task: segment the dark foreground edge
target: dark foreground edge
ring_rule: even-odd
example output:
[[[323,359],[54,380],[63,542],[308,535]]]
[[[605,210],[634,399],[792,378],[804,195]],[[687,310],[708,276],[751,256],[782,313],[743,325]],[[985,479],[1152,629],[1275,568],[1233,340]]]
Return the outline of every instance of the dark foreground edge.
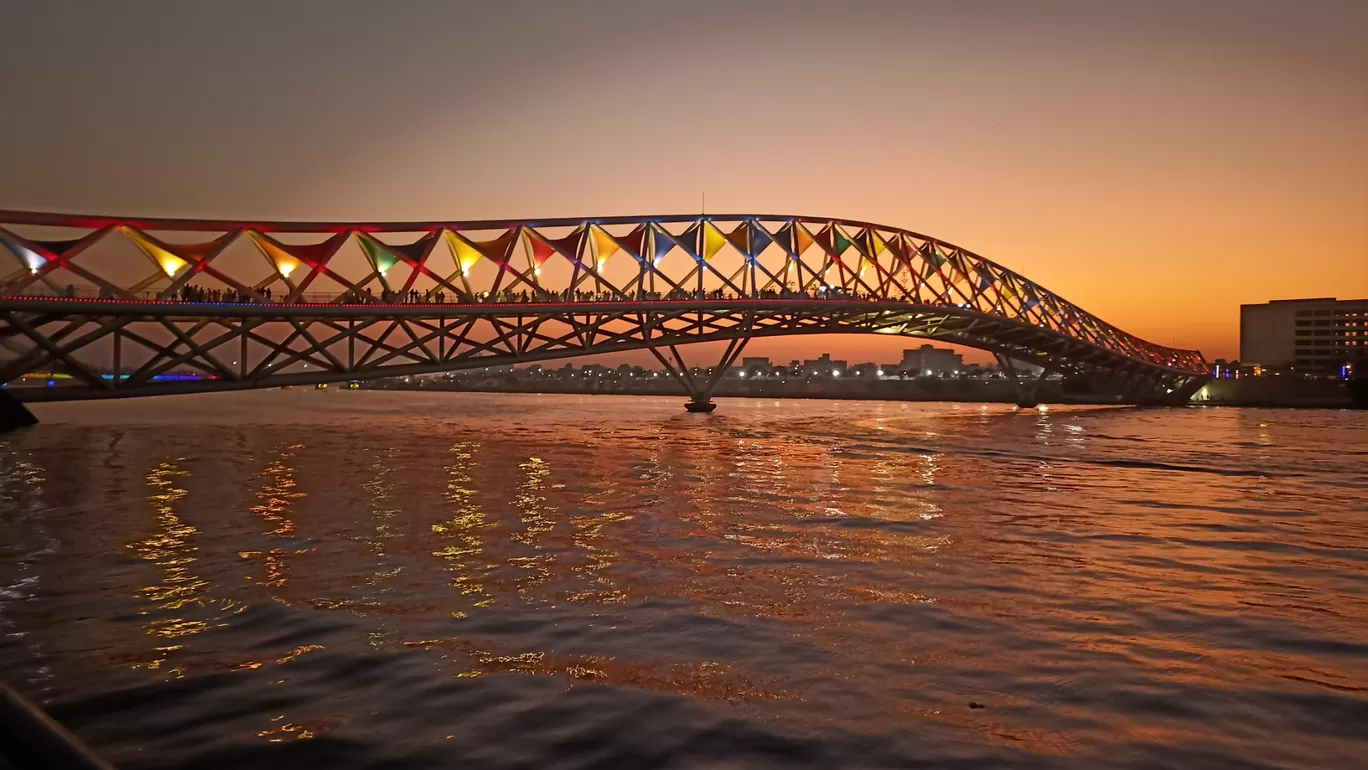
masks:
[[[37,424],[38,420],[19,400],[7,392],[0,390],[0,433]]]
[[[114,770],[113,766],[102,759],[87,747],[83,742],[38,708],[0,681],[0,756],[11,761],[18,768],[69,768],[73,770]]]

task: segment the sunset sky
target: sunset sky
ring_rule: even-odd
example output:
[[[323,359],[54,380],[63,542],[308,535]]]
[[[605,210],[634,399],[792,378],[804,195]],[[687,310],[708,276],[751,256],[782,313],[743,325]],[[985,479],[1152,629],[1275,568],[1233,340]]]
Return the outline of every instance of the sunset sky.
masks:
[[[1160,344],[1200,349],[1211,359],[1237,355],[1239,303],[1303,296],[1368,297],[1368,3],[1363,0],[1000,1],[618,0],[183,2],[44,2],[0,5],[1,208],[181,217],[378,220],[507,218],[696,212],[706,191],[708,212],[839,216],[904,227],[954,242],[1010,267],[1123,328]],[[765,340],[751,351],[785,359],[830,349],[853,360],[894,360],[906,341],[872,338]]]

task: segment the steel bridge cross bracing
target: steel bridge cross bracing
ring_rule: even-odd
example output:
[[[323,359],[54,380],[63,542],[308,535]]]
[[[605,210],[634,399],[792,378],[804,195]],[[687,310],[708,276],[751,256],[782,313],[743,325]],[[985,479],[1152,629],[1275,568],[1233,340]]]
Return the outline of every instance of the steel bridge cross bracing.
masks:
[[[1102,375],[1142,386],[1136,391],[1164,396],[1186,393],[1205,380],[1206,364],[1199,353],[1154,345],[1106,323],[1009,269],[954,245],[906,230],[847,220],[759,215],[630,217],[528,221],[381,223],[317,223],[162,220],[0,212],[0,286],[0,380],[24,400],[93,398],[254,388],[419,374],[645,348],[656,353],[691,342],[730,342],[723,366],[750,338],[825,333],[879,333],[969,345],[1062,374]],[[25,387],[22,378],[36,372],[53,373],[57,386]],[[712,386],[680,379],[697,396]]]

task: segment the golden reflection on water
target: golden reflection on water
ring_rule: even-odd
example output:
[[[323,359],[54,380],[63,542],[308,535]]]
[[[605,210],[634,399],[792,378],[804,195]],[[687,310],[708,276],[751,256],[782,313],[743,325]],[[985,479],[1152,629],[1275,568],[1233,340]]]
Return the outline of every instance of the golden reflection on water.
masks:
[[[304,725],[286,721],[286,715],[282,714],[270,719],[271,726],[256,733],[256,737],[263,738],[272,743],[280,743],[293,740],[308,740],[316,737],[323,732],[325,728],[333,725],[326,723],[320,723],[311,728]]]
[[[568,601],[580,604],[618,604],[627,601],[628,593],[620,588],[610,573],[610,568],[622,561],[619,525],[633,520],[634,516],[620,510],[621,499],[625,490],[612,484],[589,489],[573,509],[588,512],[569,514],[568,520],[572,528],[572,543],[578,553],[569,560],[569,569],[588,584],[575,590],[567,597]],[[653,440],[649,445],[648,455],[639,473],[627,472],[634,477],[630,483],[642,482],[637,492],[640,507],[644,509],[658,504],[661,490],[669,484],[670,472],[663,465],[658,442]],[[588,475],[597,482],[606,471],[611,461],[604,452],[594,452],[589,461]]]
[[[295,526],[290,514],[295,503],[308,495],[298,490],[292,461],[296,452],[304,448],[302,444],[292,444],[283,450],[266,468],[262,485],[256,494],[260,502],[251,508],[252,512],[264,520],[269,529],[266,534],[283,538],[294,536]],[[266,576],[263,585],[273,589],[283,588],[286,582],[285,569],[287,556],[306,553],[313,549],[294,549],[272,548],[264,552],[245,551],[238,554],[243,558],[263,556]]]
[[[405,647],[445,651],[443,657],[458,656],[461,660],[460,669],[453,675],[457,678],[474,678],[491,674],[511,673],[558,677],[570,682],[599,683],[639,688],[722,701],[779,700],[796,700],[795,694],[761,685],[738,673],[734,666],[715,661],[668,662],[624,659],[607,656],[565,656],[543,651],[503,654],[487,651],[480,643],[465,639],[428,639],[405,642]]]
[[[403,569],[401,565],[388,569],[383,568],[389,564],[388,541],[396,537],[395,519],[399,511],[394,506],[394,483],[391,478],[394,472],[392,461],[397,454],[397,449],[391,447],[374,452],[371,468],[373,476],[362,485],[367,497],[367,504],[374,531],[366,541],[372,554],[377,560],[377,568],[366,583],[371,586],[380,586],[400,573]],[[373,594],[370,601],[376,601]]]
[[[138,557],[154,563],[161,573],[160,581],[137,590],[136,597],[153,606],[141,609],[140,614],[149,616],[143,627],[148,635],[161,640],[173,640],[200,634],[214,625],[224,625],[215,618],[207,619],[190,617],[195,609],[206,609],[215,603],[207,592],[209,583],[193,571],[197,548],[191,539],[199,530],[181,519],[176,508],[188,491],[176,483],[190,474],[182,467],[183,459],[163,462],[149,470],[145,479],[152,492],[148,498],[157,520],[158,531],[150,537],[126,544]],[[158,671],[173,653],[185,649],[184,642],[154,646],[152,659],[133,666]],[[178,666],[166,670],[170,676],[184,676],[184,667]],[[241,610],[229,600],[218,604],[224,610]]]
[[[615,550],[605,545],[605,526],[633,520],[633,516],[619,511],[604,511],[597,514],[570,516],[570,523],[574,529],[573,540],[574,546],[584,552],[585,563],[571,567],[590,582],[590,586],[577,591],[568,598],[572,602],[588,604],[615,604],[625,602],[628,594],[620,589],[606,570],[614,565],[620,556]]]
[[[473,442],[461,442],[449,449],[451,459],[447,467],[447,482],[444,498],[449,508],[455,510],[452,518],[432,525],[432,531],[439,536],[444,545],[432,554],[447,561],[447,570],[453,573],[449,583],[473,602],[473,607],[489,607],[495,602],[484,584],[491,566],[483,560],[482,532],[493,527],[476,502],[473,473],[477,472],[476,454],[480,444]],[[458,609],[451,612],[454,617],[467,617],[467,611]]]
[[[504,445],[485,463],[481,442],[459,441],[447,449],[441,502],[449,517],[428,526],[437,543],[422,552],[438,557],[463,603],[448,613],[456,619],[501,600],[507,589],[490,578],[502,563],[518,575],[509,586],[518,604],[536,604],[556,597],[578,605],[617,605],[626,602],[634,584],[620,579],[626,542],[661,565],[687,568],[646,593],[691,597],[705,614],[822,623],[847,603],[909,603],[933,601],[921,592],[854,579],[832,580],[806,560],[904,561],[944,545],[944,537],[895,529],[837,526],[825,522],[854,516],[891,522],[922,521],[942,515],[938,503],[916,490],[933,488],[941,468],[938,455],[897,453],[853,460],[845,440],[763,440],[743,437],[686,448],[653,442],[639,460],[599,448],[582,461],[594,484],[579,498],[551,480],[554,451],[517,460],[516,483],[501,507],[513,519],[504,525],[480,505],[481,489],[498,489],[495,471],[516,448]],[[534,673],[729,699],[791,697],[772,687],[758,687],[720,663],[635,663],[601,656],[563,657],[548,651],[505,653],[458,639],[404,642],[404,646],[461,648],[465,659],[457,676],[496,672]],[[368,473],[357,486],[369,526],[357,539],[365,543],[376,567],[354,587],[365,589],[359,600],[314,598],[308,606],[363,615],[398,615],[413,612],[409,587],[389,606],[380,603],[404,568],[392,554],[392,544],[409,540],[400,522],[411,503],[396,496],[409,470],[394,446],[367,449]],[[196,528],[182,521],[176,511],[187,491],[175,482],[188,474],[179,463],[164,463],[148,475],[161,532],[130,547],[165,570],[163,582],[140,593],[160,610],[208,605],[207,583],[194,574]],[[303,446],[293,443],[268,462],[251,511],[272,538],[299,537],[293,511],[308,495],[298,485],[293,456]],[[264,588],[273,592],[286,584],[285,558],[308,551],[275,548],[241,553],[265,558]],[[151,621],[148,633],[172,640],[204,631],[209,621],[177,617]],[[403,636],[400,628],[387,620],[363,633],[366,645],[382,650]],[[719,560],[714,549],[721,540],[780,559],[746,564],[747,556]],[[642,533],[681,525],[694,532],[686,541],[666,544]],[[487,541],[502,528],[507,551],[496,558]],[[658,509],[647,519],[622,508],[624,502]],[[257,670],[271,662],[270,658],[228,665],[237,670]],[[322,645],[306,645],[274,661],[281,665]],[[154,668],[184,645],[158,647]],[[567,588],[543,594],[551,580]]]
[[[29,493],[39,491],[46,478],[42,466],[30,461],[7,447],[0,445],[0,502],[14,504]]]
[[[545,583],[551,577],[554,555],[544,550],[543,539],[554,529],[556,508],[549,505],[545,494],[548,490],[549,465],[543,458],[533,456],[529,458],[518,466],[523,473],[523,479],[519,485],[514,503],[520,511],[524,531],[511,534],[513,540],[531,548],[535,552],[531,555],[510,557],[509,562],[525,571],[518,581],[519,592],[524,601],[529,600],[537,587]]]
[[[256,495],[262,502],[252,508],[253,512],[264,519],[273,526],[269,534],[281,536],[291,535],[294,531],[294,524],[287,514],[294,500],[305,497],[306,493],[295,490],[294,468],[290,464],[295,451],[304,448],[299,444],[294,444],[281,452],[279,456],[268,465],[265,471],[265,482]]]

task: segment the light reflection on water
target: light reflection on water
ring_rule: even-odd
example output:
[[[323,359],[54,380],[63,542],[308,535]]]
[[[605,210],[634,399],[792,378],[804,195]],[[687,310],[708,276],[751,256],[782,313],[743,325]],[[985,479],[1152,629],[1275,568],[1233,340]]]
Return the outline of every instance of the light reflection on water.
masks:
[[[153,648],[149,660],[132,664],[133,668],[162,669],[172,654],[185,649],[189,637],[226,624],[223,615],[241,609],[230,600],[216,601],[209,594],[210,583],[195,572],[196,552],[198,548],[193,542],[199,530],[181,519],[177,509],[188,491],[177,484],[190,474],[181,465],[182,457],[160,463],[148,471],[145,480],[152,494],[147,498],[157,527],[154,535],[128,543],[128,548],[140,558],[153,563],[157,569],[156,582],[141,587],[133,593],[133,598],[147,603],[139,613],[145,616],[144,632],[160,645]],[[183,665],[166,667],[166,676],[178,678],[184,675]],[[203,610],[219,608],[225,613],[207,613]]]
[[[308,740],[307,762],[360,767],[398,757],[411,766],[633,765],[649,738],[660,764],[758,766],[900,766],[909,761],[1078,766],[1246,762],[1250,766],[1345,766],[1368,750],[1360,730],[1368,705],[1368,478],[1368,414],[1252,410],[1010,409],[974,405],[729,401],[712,417],[683,415],[676,400],[300,391],[40,407],[44,426],[0,439],[0,675],[35,693],[112,758],[129,766],[293,764],[307,755],[273,755],[271,745]]]
[[[455,512],[451,519],[432,524],[432,531],[441,538],[443,546],[432,554],[449,562],[448,570],[452,572],[451,585],[472,601],[474,607],[488,607],[494,603],[485,586],[486,575],[495,565],[483,562],[482,533],[491,527],[475,500],[474,478],[471,474],[478,473],[475,460],[479,444],[464,441],[450,448],[451,459],[446,468],[448,480],[444,497],[449,509]],[[452,617],[463,618],[469,616],[464,608],[451,610]]]

